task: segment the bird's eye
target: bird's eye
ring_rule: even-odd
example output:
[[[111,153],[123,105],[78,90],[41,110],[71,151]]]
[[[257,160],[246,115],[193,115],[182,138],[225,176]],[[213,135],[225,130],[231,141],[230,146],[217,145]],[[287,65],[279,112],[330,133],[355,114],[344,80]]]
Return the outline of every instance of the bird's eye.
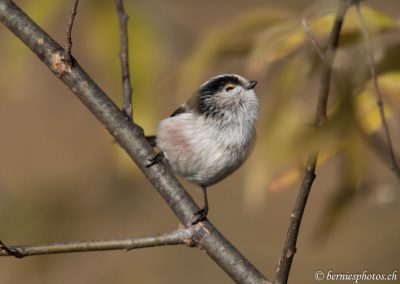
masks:
[[[228,84],[225,86],[225,90],[228,91],[228,92],[233,90],[236,86],[233,84]]]

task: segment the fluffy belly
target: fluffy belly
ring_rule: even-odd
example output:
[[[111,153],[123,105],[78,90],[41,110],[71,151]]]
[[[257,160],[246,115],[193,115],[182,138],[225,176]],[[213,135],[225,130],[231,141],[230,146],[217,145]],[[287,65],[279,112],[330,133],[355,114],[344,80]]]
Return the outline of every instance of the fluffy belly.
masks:
[[[168,162],[174,172],[194,183],[206,186],[214,184],[226,177],[242,165],[248,156],[251,148],[251,139],[247,140],[241,140],[233,139],[231,135],[222,134],[220,129],[205,128],[203,123],[197,127],[193,127],[193,121],[187,120],[183,117],[177,118],[173,117],[165,120],[161,123],[157,136],[157,145],[163,151]]]
[[[218,182],[230,174],[240,166],[243,160],[236,160],[236,162],[229,158],[230,154],[226,153],[226,152],[219,149],[210,149],[205,153],[199,153],[199,156],[193,157],[187,157],[187,160],[181,163],[178,163],[176,169],[177,174],[183,176],[189,180],[195,183],[207,186],[214,184]]]
[[[244,161],[247,153],[243,152],[239,153],[239,151],[232,152],[225,149],[220,149],[220,147],[208,147],[208,149],[198,149],[194,151],[182,153],[179,149],[171,149],[171,148],[164,150],[165,156],[173,171],[179,175],[184,177],[190,181],[201,185],[208,186],[218,182],[229,175],[239,167]]]

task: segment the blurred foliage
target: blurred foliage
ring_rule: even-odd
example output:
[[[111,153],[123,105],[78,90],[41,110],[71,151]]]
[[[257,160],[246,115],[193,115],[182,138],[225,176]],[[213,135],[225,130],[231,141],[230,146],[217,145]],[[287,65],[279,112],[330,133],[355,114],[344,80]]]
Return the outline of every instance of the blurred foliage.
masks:
[[[245,167],[244,186],[246,190],[245,201],[253,207],[261,203],[268,190],[275,191],[290,187],[297,187],[302,174],[302,166],[308,151],[320,150],[319,167],[338,157],[346,162],[354,159],[347,149],[355,149],[359,142],[352,134],[358,132],[357,127],[361,127],[368,134],[379,132],[382,127],[367,67],[360,31],[360,23],[353,8],[347,13],[342,32],[340,48],[335,62],[328,124],[316,132],[311,131],[321,63],[317,48],[323,51],[333,23],[335,8],[331,1],[311,7],[299,18],[295,18],[293,11],[268,6],[254,10],[247,10],[222,25],[211,28],[204,33],[192,53],[182,65],[178,77],[178,101],[184,101],[212,71],[228,62],[238,62],[247,75],[261,82],[257,90],[262,104],[258,128],[259,138],[255,152]],[[119,57],[120,39],[118,24],[113,1],[91,1],[81,2],[74,33],[74,44],[73,53],[84,66],[95,67],[90,73],[100,77],[99,81],[119,106],[121,102],[121,77]],[[156,119],[154,103],[162,92],[156,87],[165,74],[158,74],[166,62],[160,37],[143,10],[132,2],[126,2],[126,8],[130,15],[129,28],[130,61],[134,90],[134,119],[147,130],[154,133]],[[400,40],[387,41],[385,37],[392,32],[398,32],[397,19],[364,5],[362,10],[369,31],[372,35],[380,86],[386,102],[399,102],[400,74],[398,63]],[[43,27],[51,26],[55,21],[66,24],[69,14],[64,14],[62,20],[58,17],[62,11],[69,11],[70,3],[61,1],[38,0],[25,2],[24,10]],[[30,51],[14,39],[1,43],[7,69],[0,69],[0,80],[17,77],[23,80],[30,72],[20,73]],[[354,181],[362,178],[363,172],[361,165],[351,163],[350,169],[343,171],[342,180],[336,186],[344,191],[343,196],[354,196],[350,193],[358,183]],[[118,172],[129,175],[138,171],[123,151],[115,146]],[[386,104],[386,118],[393,120],[398,117],[391,104]],[[340,208],[344,198],[336,198],[338,205],[331,208]],[[356,157],[365,157],[365,153],[358,153]],[[88,55],[80,59],[80,53]],[[312,41],[318,42],[318,48]],[[361,152],[369,150],[363,147]],[[5,80],[0,85],[7,85]]]
[[[116,104],[121,105],[121,96],[122,90],[120,63],[118,56],[120,49],[120,36],[117,16],[114,6],[114,1],[92,1],[81,1],[76,20],[72,33],[73,37],[73,44],[72,53],[84,67],[88,68],[89,72],[112,97]],[[155,30],[146,14],[132,2],[127,2],[126,9],[130,15],[128,23],[131,73],[134,89],[133,102],[135,106],[134,119],[147,130],[153,128],[156,123],[153,102],[157,92],[154,86],[158,77],[158,72],[164,63],[163,46]],[[64,28],[59,32],[59,27],[65,27],[67,24],[72,2],[65,1],[36,0],[38,1],[25,1],[22,7],[26,13],[49,33],[58,40],[59,44],[63,46],[65,34]],[[2,41],[3,65],[8,67],[0,69],[0,86],[14,87],[8,84],[10,78],[18,78],[21,82],[30,80],[31,70],[23,66],[28,66],[27,62],[32,59],[31,51],[27,48],[15,37],[11,37],[10,40]],[[138,173],[137,167],[133,166],[129,158],[121,148],[115,147],[117,164],[122,172],[127,174]],[[9,92],[14,94],[19,94],[18,99],[30,94],[26,92]],[[5,96],[8,92],[0,90],[1,94]],[[82,53],[86,57],[80,57]],[[90,69],[95,66],[94,70]]]
[[[2,65],[8,68],[0,68],[0,86],[7,86],[10,79],[18,77],[20,81],[25,81],[30,74],[27,71],[21,72],[27,69],[24,67],[28,59],[32,52],[27,48],[16,38],[12,38],[6,41],[2,40],[1,44],[2,52],[4,55]],[[56,19],[61,10],[65,8],[65,2],[58,2],[58,5],[51,0],[38,0],[36,1],[27,1],[24,5],[24,9],[40,26],[50,26],[50,23]],[[27,94],[23,93],[18,93],[18,97],[21,98]],[[1,90],[1,95],[4,96],[8,94]],[[48,7],[45,9],[42,7]]]
[[[341,176],[337,189],[330,198],[330,200],[325,208],[324,213],[320,215],[319,225],[315,231],[315,240],[319,242],[325,241],[333,227],[338,224],[345,214],[346,210],[350,207],[357,194],[357,191],[361,189],[360,184],[360,179],[365,169],[365,152],[366,150],[361,137],[354,132],[349,132],[344,139],[344,146],[339,163]]]
[[[356,108],[358,117],[363,128],[369,133],[377,131],[381,129],[382,125],[376,98],[372,84],[374,83],[370,81],[366,85],[365,89],[361,93],[356,96],[355,101]],[[389,96],[393,96],[398,99],[398,93],[400,90],[399,82],[400,77],[400,73],[396,72],[382,73],[379,78],[379,86],[386,98],[390,100]],[[387,104],[385,108],[385,115],[387,119],[390,119],[392,115],[390,104]]]
[[[293,20],[293,15],[288,11],[276,8],[267,7],[263,9],[259,9],[252,11],[247,11],[232,21],[220,27],[213,29],[204,35],[195,51],[182,68],[181,83],[181,93],[186,94],[200,83],[206,72],[223,60],[238,56],[247,57],[246,65],[249,73],[256,75],[263,74],[278,60],[286,58],[309,42],[300,19]],[[364,6],[361,11],[365,16],[370,32],[377,33],[397,28],[397,23],[395,19],[378,11]],[[323,40],[328,37],[334,18],[334,12],[311,19],[302,18],[308,25],[311,32],[316,40]],[[355,11],[351,10],[347,15],[341,36],[341,44],[350,44],[359,39],[359,30],[358,21]]]
[[[376,97],[371,85],[361,33],[359,20],[354,8],[347,13],[341,35],[340,47],[334,65],[329,112],[330,120],[327,125],[315,132],[311,128],[315,111],[314,107],[318,91],[321,60],[317,51],[319,47],[323,53],[334,19],[335,8],[332,3],[309,8],[301,19],[293,20],[293,16],[290,12],[279,9],[268,8],[245,12],[230,22],[209,31],[204,35],[199,44],[182,68],[180,80],[180,95],[186,95],[204,80],[208,74],[226,62],[238,58],[243,58],[241,63],[247,71],[245,76],[258,79],[261,83],[257,91],[261,98],[262,108],[258,127],[259,139],[255,151],[246,167],[244,182],[246,204],[253,208],[262,204],[268,190],[279,190],[290,187],[297,187],[302,176],[302,166],[309,151],[320,150],[319,167],[338,157],[345,166],[341,166],[341,175],[334,186],[338,188],[337,196],[332,198],[325,222],[327,226],[321,231],[328,232],[335,222],[336,218],[350,202],[366,171],[368,148],[360,146],[359,127],[369,134],[379,131],[382,126],[376,102]],[[361,10],[366,20],[367,29],[373,38],[374,55],[379,77],[379,83],[385,100],[386,119],[391,120],[396,118],[390,102],[398,102],[399,94],[398,52],[392,52],[399,48],[400,41],[390,42],[384,37],[394,31],[398,37],[398,24],[395,18],[363,4]]]
[[[338,1],[319,1],[298,17],[290,1],[279,3],[281,8],[270,6],[247,10],[260,4],[240,1],[226,3],[163,1],[163,5],[174,13],[159,12],[155,1],[124,1],[129,19],[130,59],[134,91],[134,117],[148,134],[154,134],[159,120],[188,98],[201,82],[220,72],[237,72],[260,82],[256,90],[261,103],[257,146],[241,171],[217,186],[238,188],[228,194],[232,202],[226,202],[226,188],[214,193],[213,202],[225,205],[213,207],[210,217],[236,235],[236,240],[257,261],[273,263],[280,250],[283,235],[272,233],[286,230],[287,215],[298,187],[307,153],[319,148],[318,175],[302,230],[307,235],[315,218],[319,217],[316,235],[322,242],[337,225],[346,231],[323,250],[309,250],[305,244],[298,265],[299,276],[310,281],[310,268],[317,264],[330,269],[336,265],[352,265],[337,268],[358,270],[363,262],[363,249],[374,242],[374,255],[369,252],[370,266],[384,268],[397,263],[399,255],[393,250],[399,230],[391,219],[399,209],[387,206],[383,209],[363,203],[365,211],[354,205],[359,198],[369,198],[379,205],[390,205],[399,195],[391,180],[386,181],[387,162],[380,166],[370,153],[370,138],[381,138],[379,156],[386,152],[383,136],[357,18],[353,10],[347,14],[334,66],[328,123],[316,132],[312,130],[321,64],[316,49],[304,27],[324,51]],[[66,96],[72,96],[45,68],[33,75],[41,64],[23,44],[4,28],[0,30],[1,41],[0,96],[3,118],[2,170],[0,180],[2,238],[11,244],[15,242],[28,243],[147,234],[176,227],[176,220],[158,195],[150,189],[144,178],[135,176],[137,168],[120,148],[101,127],[93,118],[93,124],[78,111],[87,112],[73,97],[70,101],[51,92],[65,92]],[[182,283],[201,270],[219,274],[204,258],[198,261],[192,251],[171,259],[171,252],[146,251],[114,258],[87,255],[55,258],[32,258],[17,266],[7,260],[2,264],[2,278],[5,283],[23,283],[17,280],[10,281],[10,275],[35,283],[70,282],[71,275],[77,275],[77,281],[101,283],[131,281],[132,267],[136,267],[135,276],[138,281],[159,283],[188,275]],[[118,55],[120,47],[118,23],[113,1],[80,1],[74,32],[73,56],[117,103],[121,104],[121,73]],[[399,147],[400,41],[398,25],[393,17],[363,4],[363,13],[371,34],[380,87],[397,151]],[[41,26],[63,45],[71,1],[19,0],[21,7]],[[236,214],[233,219],[231,212],[237,211],[242,188],[247,211],[263,205],[258,215]],[[189,258],[194,262],[184,273],[166,273],[184,266]],[[258,248],[264,245],[266,233],[269,239],[268,258]],[[192,54],[184,61],[186,46],[193,46]],[[193,42],[199,30],[204,31],[198,42]],[[248,243],[248,232],[254,229],[253,239]],[[4,184],[4,179],[11,171],[15,174]],[[361,237],[372,234],[373,238],[366,241]],[[206,278],[199,277],[196,283],[207,282]],[[39,269],[33,274],[33,261]],[[282,208],[286,208],[282,214],[274,214]],[[222,18],[229,20],[218,26]],[[242,184],[238,186],[237,181],[241,176]],[[178,93],[174,87],[177,77]],[[385,253],[385,261],[379,261]]]
[[[208,70],[222,61],[236,56],[243,57],[250,53],[254,46],[255,39],[266,29],[275,25],[289,20],[292,16],[292,12],[276,8],[266,7],[263,9],[259,9],[245,12],[224,25],[212,29],[206,33],[200,41],[192,56],[186,61],[182,68],[179,84],[180,89],[179,94],[181,94],[183,99],[197,87]]]
[[[158,90],[154,87],[157,85],[158,73],[165,62],[163,55],[163,46],[154,28],[145,13],[132,2],[127,2],[125,8],[129,13],[128,28],[129,59],[133,92],[134,118],[144,129],[152,129],[156,123],[156,119],[154,103]],[[78,40],[83,44],[79,47],[85,49],[87,54],[91,54],[94,60],[101,58],[101,64],[105,71],[110,70],[114,72],[108,72],[108,76],[100,80],[119,92],[110,93],[117,105],[122,105],[122,90],[120,61],[118,57],[120,50],[120,36],[117,16],[114,7],[114,1],[93,1],[92,5],[96,5],[96,9],[90,9],[84,13],[89,20],[88,23],[81,25],[83,29],[80,35],[84,38]],[[139,170],[132,164],[131,160],[121,148],[117,146],[114,148],[116,152],[117,165],[121,173],[129,175],[133,173],[138,174]],[[94,49],[93,41],[96,44]]]
[[[335,17],[334,13],[331,13],[309,20],[305,18],[302,19],[302,26],[298,22],[289,23],[285,23],[268,30],[263,33],[255,44],[255,47],[249,59],[250,69],[256,73],[265,72],[272,63],[291,54],[309,42],[308,37],[304,30],[306,28],[311,32],[314,39],[318,41],[327,39],[329,34]],[[377,33],[389,29],[397,28],[396,20],[368,7],[363,7],[362,12],[367,20],[367,26],[373,28],[369,30]],[[350,44],[359,39],[359,28],[357,16],[354,10],[350,10],[346,16],[345,21],[341,34],[341,46]]]

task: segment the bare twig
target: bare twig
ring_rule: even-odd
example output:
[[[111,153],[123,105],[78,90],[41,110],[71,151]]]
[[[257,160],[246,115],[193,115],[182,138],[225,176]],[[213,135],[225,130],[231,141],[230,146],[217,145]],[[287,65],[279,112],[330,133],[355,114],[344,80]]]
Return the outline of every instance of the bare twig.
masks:
[[[287,283],[293,259],[296,252],[296,245],[302,218],[313,182],[316,176],[315,171],[318,157],[318,153],[314,152],[309,154],[307,160],[304,174],[294,208],[292,212],[289,226],[283,251],[278,263],[275,276],[274,283]],[[322,70],[319,94],[316,110],[315,123],[316,129],[326,123],[327,119],[327,109],[333,60],[339,43],[340,33],[346,12],[349,7],[352,3],[352,0],[341,0],[336,14],[335,21],[330,34],[329,43],[322,64]]]
[[[132,89],[130,76],[129,59],[127,21],[129,19],[125,12],[123,4],[123,0],[115,0],[115,2],[119,19],[120,32],[121,36],[121,48],[119,56],[120,56],[122,72],[123,96],[123,105],[122,109],[131,120],[133,116],[132,99]]]
[[[393,146],[389,129],[385,116],[384,105],[378,82],[378,78],[375,66],[373,57],[373,53],[371,45],[371,40],[368,32],[367,27],[360,8],[360,4],[357,0],[356,8],[362,31],[364,39],[365,50],[368,64],[370,71],[371,76],[373,83],[373,87],[376,98],[380,116],[381,122],[383,126],[384,134],[386,141],[386,146],[390,161],[390,165],[391,169],[399,180],[400,182],[400,168],[398,163],[396,159],[394,148]]]
[[[141,248],[160,246],[186,244],[190,246],[191,242],[192,231],[188,229],[181,229],[171,232],[152,236],[131,238],[106,240],[93,240],[73,242],[63,243],[55,243],[51,244],[27,246],[28,245],[18,246],[4,246],[4,243],[0,248],[0,256],[15,256],[19,258],[36,255],[44,255],[66,253],[95,251],[116,250],[131,250]],[[10,250],[18,252],[17,256],[9,251]]]
[[[378,158],[379,158],[383,161],[382,162],[389,165],[391,163],[391,159],[387,154],[386,146],[387,144],[384,138],[383,138],[377,133],[366,133],[366,132],[360,125],[356,125],[356,128],[358,132],[361,136],[367,143],[370,148],[374,151]],[[396,161],[400,159],[400,156],[395,153],[394,153]]]
[[[155,154],[152,148],[144,137],[143,129],[139,126],[126,119],[126,117],[106,94],[80,66],[77,61],[73,66],[67,66],[64,59],[65,53],[62,47],[36,24],[17,6],[10,0],[0,0],[0,21],[37,55],[41,60],[86,106],[106,128],[116,141],[127,153],[154,186],[183,225],[189,228],[194,215],[199,209],[191,197],[177,180],[168,167],[160,163],[150,168],[146,167],[147,159]],[[203,250],[237,283],[264,283],[268,280],[206,219],[194,226],[193,240],[197,246]]]
[[[76,14],[77,14],[77,8],[79,1],[80,0],[72,0],[74,1],[73,6],[70,13],[69,22],[67,26],[66,37],[65,48],[66,54],[66,58],[67,62],[71,63],[72,57],[71,53],[72,45],[72,30]]]
[[[305,32],[307,36],[313,45],[315,46],[317,53],[321,60],[325,60],[325,56],[324,52],[322,48],[312,34],[309,28],[309,26],[306,18],[303,18],[302,20],[302,24]]]

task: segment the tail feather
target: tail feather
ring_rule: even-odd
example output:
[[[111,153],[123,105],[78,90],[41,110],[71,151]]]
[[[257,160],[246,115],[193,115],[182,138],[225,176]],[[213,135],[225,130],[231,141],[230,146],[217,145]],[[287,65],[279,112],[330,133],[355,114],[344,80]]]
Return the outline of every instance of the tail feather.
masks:
[[[151,146],[154,147],[156,146],[156,138],[158,138],[154,135],[150,135],[152,136],[145,136],[146,139]]]

